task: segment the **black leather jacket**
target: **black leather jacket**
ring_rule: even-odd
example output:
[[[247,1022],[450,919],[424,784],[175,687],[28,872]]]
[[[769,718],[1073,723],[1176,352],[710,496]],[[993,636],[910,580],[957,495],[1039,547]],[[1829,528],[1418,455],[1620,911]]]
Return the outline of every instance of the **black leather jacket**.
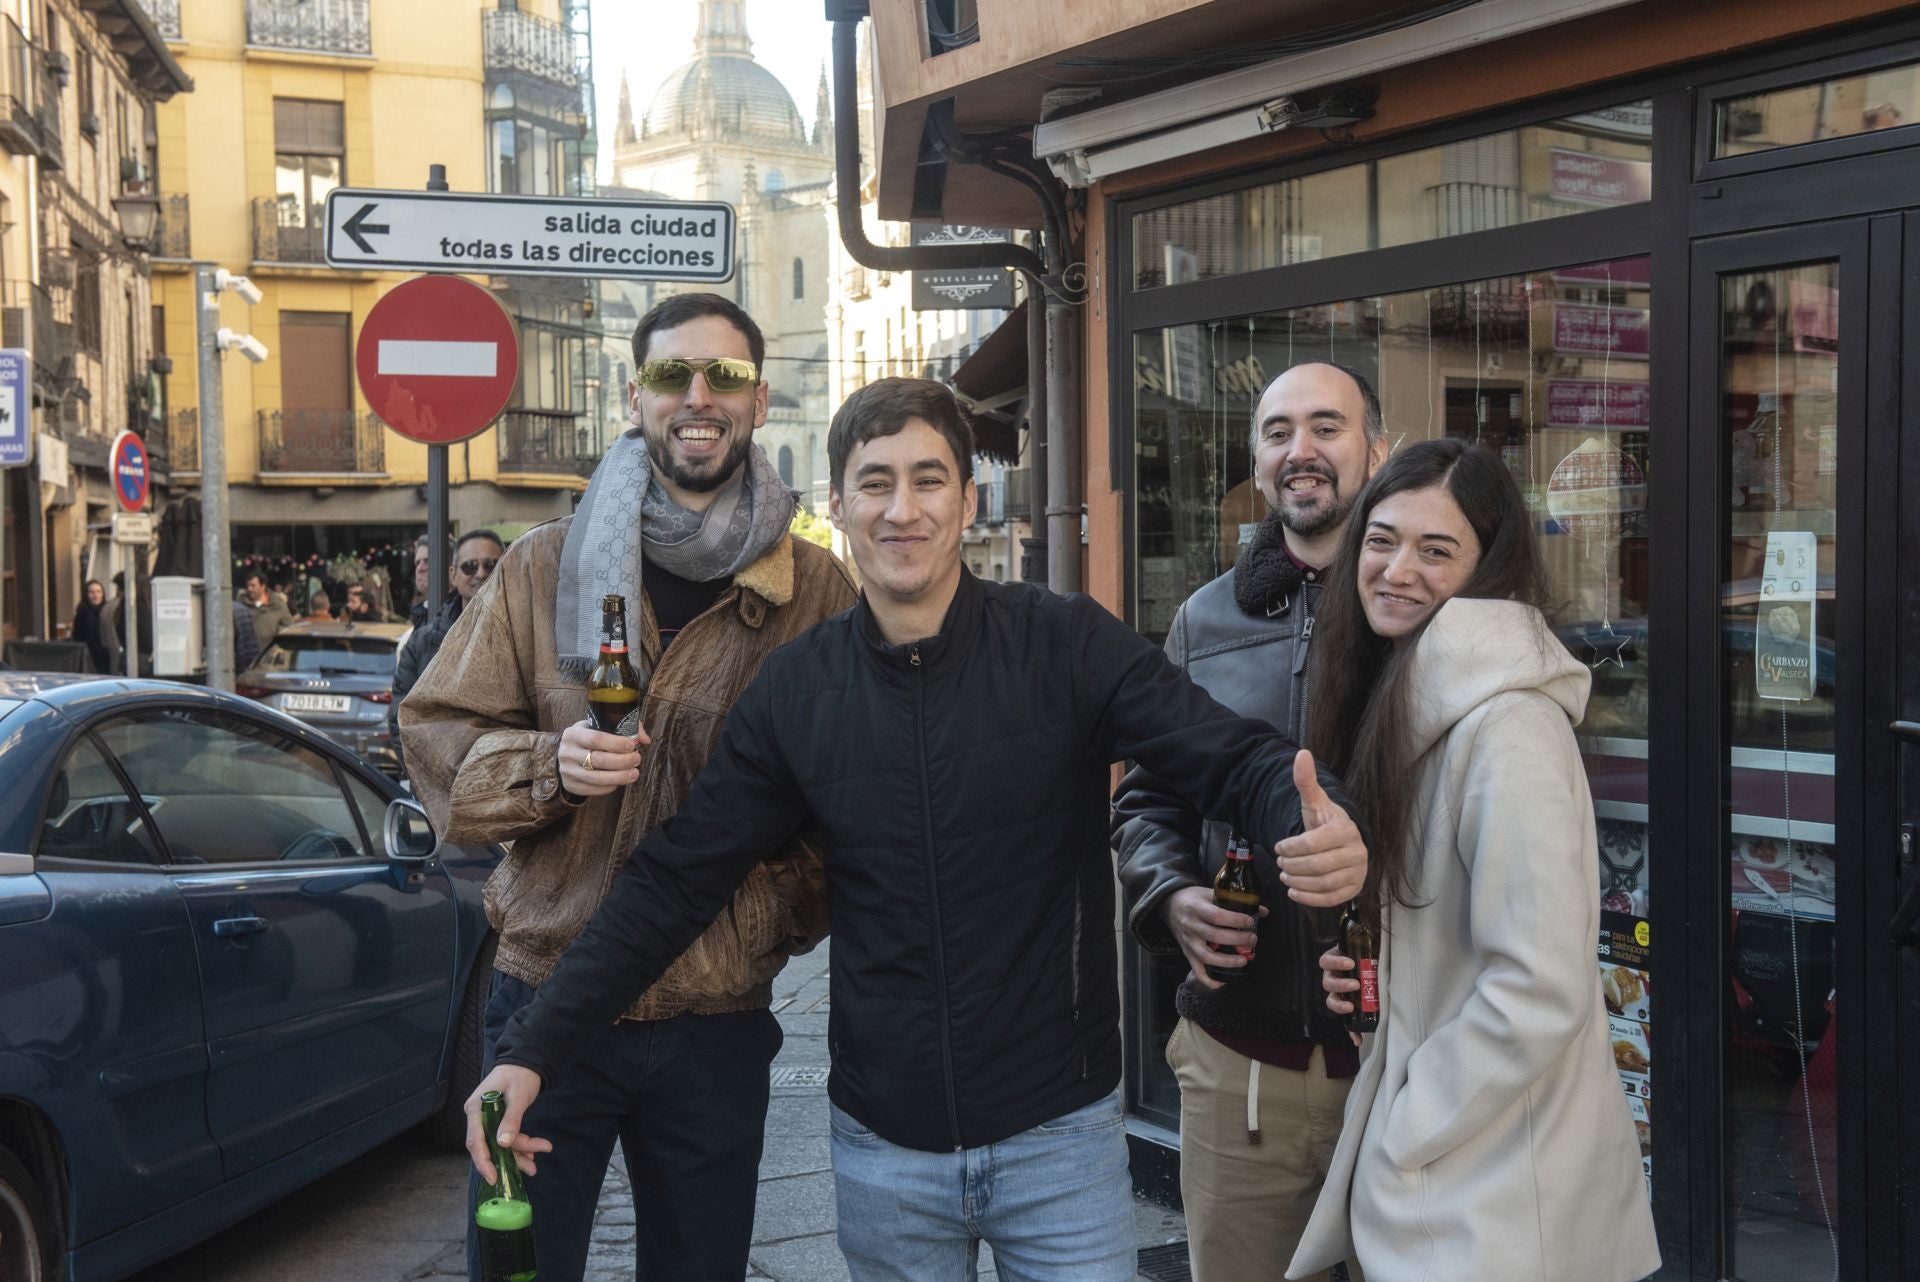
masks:
[[[1217,700],[1236,713],[1263,721],[1299,742],[1304,736],[1306,667],[1319,585],[1305,582],[1274,603],[1264,618],[1247,614],[1235,603],[1232,570],[1199,589],[1178,611],[1166,643],[1168,657]],[[1257,857],[1255,863],[1270,916],[1261,924],[1250,978],[1213,991],[1188,978],[1175,995],[1178,1012],[1203,1027],[1247,1037],[1329,1043],[1344,1037],[1339,1024],[1324,1010],[1317,959],[1332,939],[1333,913],[1310,913],[1287,900],[1274,859]],[[1184,886],[1208,886],[1221,863],[1231,826],[1222,820],[1204,818],[1142,766],[1129,770],[1115,796],[1112,842],[1131,929],[1142,945],[1157,953],[1180,955],[1164,914],[1167,897]]]

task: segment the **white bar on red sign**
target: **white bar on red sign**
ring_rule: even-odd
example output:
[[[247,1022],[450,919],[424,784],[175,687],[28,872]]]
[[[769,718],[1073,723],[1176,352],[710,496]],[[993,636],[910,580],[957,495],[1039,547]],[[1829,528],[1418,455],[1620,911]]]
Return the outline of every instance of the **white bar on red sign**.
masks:
[[[378,344],[378,374],[385,375],[444,376],[449,377],[493,377],[497,371],[497,344],[491,342],[392,340],[380,340]]]

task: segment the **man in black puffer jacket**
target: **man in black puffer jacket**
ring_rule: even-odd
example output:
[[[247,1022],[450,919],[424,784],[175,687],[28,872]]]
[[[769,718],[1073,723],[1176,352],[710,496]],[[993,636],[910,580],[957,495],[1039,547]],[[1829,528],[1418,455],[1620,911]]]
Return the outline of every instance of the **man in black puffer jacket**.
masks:
[[[1260,848],[1280,855],[1292,891],[1316,907],[1343,904],[1364,881],[1365,848],[1332,780],[1271,727],[1228,714],[1143,639],[1089,599],[978,581],[961,564],[960,535],[975,513],[971,433],[951,393],[937,383],[889,378],[855,392],[835,418],[829,438],[834,522],[847,532],[864,585],[863,601],[774,653],[742,696],[685,807],[640,843],[586,930],[497,1042],[496,1067],[479,1088],[507,1093],[503,1136],[529,1168],[545,1141],[516,1133],[527,1104],[716,917],[748,870],[805,825],[824,838],[834,953],[829,1034],[839,1241],[855,1280],[961,1278],[984,1239],[1008,1272],[1125,1282],[1135,1263],[1121,1104],[1114,882],[1107,848],[1109,763],[1137,758],[1206,814],[1225,815]],[[484,1179],[493,1173],[474,1121],[469,1146]]]
[[[454,548],[448,575],[452,584],[440,606],[428,615],[418,603],[410,613],[416,625],[396,658],[395,674],[389,702],[388,732],[396,757],[402,752],[398,715],[402,702],[418,682],[466,605],[490,578],[505,550],[501,538],[490,529],[477,529],[464,534]],[[416,558],[428,549],[416,547]]]

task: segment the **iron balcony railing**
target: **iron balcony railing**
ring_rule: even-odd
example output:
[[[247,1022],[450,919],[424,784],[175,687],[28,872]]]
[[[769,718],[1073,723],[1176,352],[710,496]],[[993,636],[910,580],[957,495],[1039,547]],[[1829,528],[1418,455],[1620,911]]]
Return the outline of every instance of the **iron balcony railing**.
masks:
[[[571,34],[560,24],[536,15],[513,9],[483,10],[484,59],[487,71],[515,70],[572,88],[579,84]]]
[[[153,20],[161,35],[169,40],[179,40],[183,38],[181,24],[181,0],[141,0],[144,6]]]
[[[51,295],[45,287],[25,281],[7,281],[0,290],[0,347],[29,350],[33,360],[36,385],[57,395],[65,391],[63,380],[71,380],[74,351],[73,327],[55,320]]]
[[[356,56],[371,56],[370,0],[246,0],[248,45],[262,48]]]
[[[47,69],[47,53],[27,39],[15,21],[9,17],[0,22],[0,146],[15,153],[33,155],[59,167],[62,162],[58,86]]]
[[[160,197],[161,203],[160,217],[155,232],[155,246],[153,256],[160,259],[184,260],[191,258],[190,215],[190,197],[186,194],[168,194]]]
[[[1004,524],[1004,481],[1000,480],[981,481],[977,486],[977,509],[973,524],[979,527]]]
[[[252,201],[253,243],[253,261],[267,263],[319,264],[324,262],[324,206],[318,203],[308,206],[299,202],[264,196]]]
[[[515,409],[504,413],[496,423],[499,467],[502,472],[527,472],[590,475],[600,456],[594,432],[583,417],[571,414]]]
[[[174,409],[167,417],[165,431],[166,446],[171,460],[173,475],[196,474],[200,471],[200,432],[197,408]]]
[[[375,416],[346,410],[295,410],[258,411],[260,472],[277,473],[383,474],[385,428]]]

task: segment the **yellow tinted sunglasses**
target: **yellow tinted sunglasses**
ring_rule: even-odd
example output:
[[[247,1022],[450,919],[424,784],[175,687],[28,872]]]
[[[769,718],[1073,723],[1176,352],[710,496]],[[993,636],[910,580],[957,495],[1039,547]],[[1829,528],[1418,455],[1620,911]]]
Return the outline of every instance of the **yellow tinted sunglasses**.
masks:
[[[753,362],[735,358],[721,358],[706,360],[686,360],[670,358],[645,361],[640,368],[637,381],[648,391],[658,395],[678,395],[687,390],[696,371],[702,373],[711,392],[721,394],[737,392],[753,386],[758,380],[758,370]]]

